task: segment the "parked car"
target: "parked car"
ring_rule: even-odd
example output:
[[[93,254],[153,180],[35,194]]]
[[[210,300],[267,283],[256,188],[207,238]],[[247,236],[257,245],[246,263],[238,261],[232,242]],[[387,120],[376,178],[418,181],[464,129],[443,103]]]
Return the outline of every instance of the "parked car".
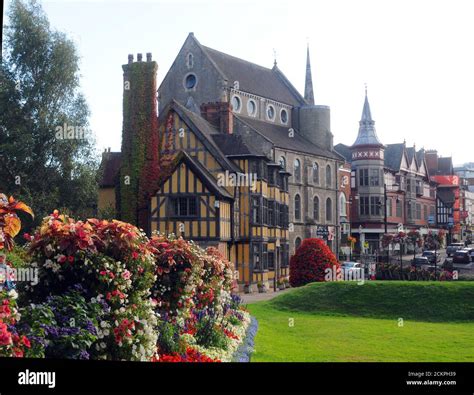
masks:
[[[413,266],[420,266],[429,265],[430,263],[428,257],[424,256],[417,256],[411,261]]]
[[[464,248],[464,243],[452,243],[446,248],[446,252],[448,256],[449,257],[455,253],[457,251],[463,248]]]
[[[469,255],[471,257],[471,261],[474,262],[474,248],[468,248],[470,247],[466,248],[465,248],[459,251],[466,251]]]
[[[343,262],[341,265],[341,269],[343,273],[344,276],[349,276],[358,277],[356,278],[362,277],[363,273],[363,267],[361,263],[355,262]]]
[[[455,252],[453,256],[453,263],[467,263],[467,264],[471,262],[471,256],[468,251],[463,250],[459,250]]]
[[[423,257],[427,257],[430,263],[435,263],[440,262],[440,256],[439,252],[431,250],[425,250],[422,255]]]

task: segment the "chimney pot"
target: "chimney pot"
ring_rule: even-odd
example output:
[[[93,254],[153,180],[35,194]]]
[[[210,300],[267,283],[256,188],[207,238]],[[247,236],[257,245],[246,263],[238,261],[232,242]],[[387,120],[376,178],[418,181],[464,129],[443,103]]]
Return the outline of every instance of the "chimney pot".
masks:
[[[151,62],[152,60],[152,54],[153,53],[150,52],[146,53],[146,56],[147,62]]]
[[[129,54],[128,57],[128,61],[129,65],[131,63],[133,63],[133,57],[134,59],[133,54]]]
[[[137,56],[137,61],[140,62],[142,61],[142,53],[138,53]]]

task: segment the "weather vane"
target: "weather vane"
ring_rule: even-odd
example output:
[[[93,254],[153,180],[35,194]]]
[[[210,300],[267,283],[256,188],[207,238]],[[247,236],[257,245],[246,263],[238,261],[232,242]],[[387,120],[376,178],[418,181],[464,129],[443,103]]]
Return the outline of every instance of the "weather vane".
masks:
[[[275,48],[273,48],[274,64],[276,67],[277,63],[277,59],[276,61],[277,53]]]

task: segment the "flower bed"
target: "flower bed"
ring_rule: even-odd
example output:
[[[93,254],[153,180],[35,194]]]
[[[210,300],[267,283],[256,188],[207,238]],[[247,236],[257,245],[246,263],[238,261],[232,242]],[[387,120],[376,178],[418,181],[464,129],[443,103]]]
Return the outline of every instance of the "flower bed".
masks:
[[[250,320],[249,314],[240,308],[240,299],[232,293],[233,276],[232,265],[214,248],[203,249],[180,238],[155,234],[150,239],[135,227],[123,222],[92,219],[77,221],[56,211],[47,217],[33,235],[27,235],[27,253],[21,252],[22,259],[32,262],[29,267],[37,271],[39,282],[17,285],[18,294],[13,288],[15,284],[0,281],[0,356],[29,357],[175,362],[210,362],[229,361],[245,336]],[[1,248],[13,249],[13,238],[9,236],[20,230],[15,221],[15,228],[0,229],[3,235],[8,234],[9,239],[0,246],[0,257],[5,261]],[[28,207],[11,199],[0,204],[10,204],[9,216],[14,206],[28,212]],[[16,298],[19,294],[20,307],[16,307]],[[9,224],[14,223],[9,220],[0,223]]]

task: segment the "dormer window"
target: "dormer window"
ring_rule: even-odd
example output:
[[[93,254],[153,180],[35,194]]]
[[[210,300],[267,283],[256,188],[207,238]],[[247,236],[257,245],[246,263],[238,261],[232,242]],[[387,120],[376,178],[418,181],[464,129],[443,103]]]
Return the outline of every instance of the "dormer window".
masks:
[[[268,105],[267,108],[267,119],[273,121],[275,118],[275,109],[273,105]]]

